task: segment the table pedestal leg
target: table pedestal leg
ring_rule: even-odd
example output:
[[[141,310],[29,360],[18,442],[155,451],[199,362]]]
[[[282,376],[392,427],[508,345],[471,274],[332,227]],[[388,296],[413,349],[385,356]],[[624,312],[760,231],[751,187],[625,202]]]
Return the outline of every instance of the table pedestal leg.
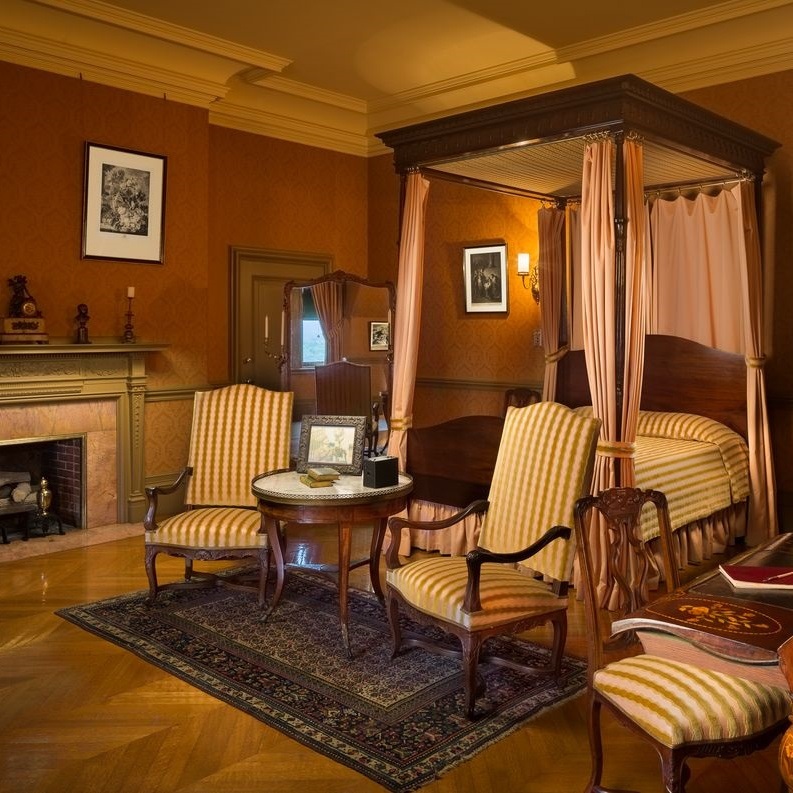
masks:
[[[338,554],[339,576],[338,582],[339,596],[339,616],[341,628],[342,640],[348,656],[352,657],[349,641],[348,628],[348,594],[352,528],[349,521],[340,521],[338,525],[338,539],[339,547]]]
[[[380,601],[384,602],[384,594],[381,585],[379,572],[380,560],[387,524],[387,518],[374,519],[374,523],[370,553],[370,578],[372,587],[374,592]]]
[[[267,619],[279,602],[283,591],[285,576],[285,572],[284,541],[280,531],[279,521],[270,517],[265,517],[265,524],[267,529],[268,539],[271,551],[274,557],[276,570],[276,583],[272,599],[269,607],[263,617],[263,621]]]

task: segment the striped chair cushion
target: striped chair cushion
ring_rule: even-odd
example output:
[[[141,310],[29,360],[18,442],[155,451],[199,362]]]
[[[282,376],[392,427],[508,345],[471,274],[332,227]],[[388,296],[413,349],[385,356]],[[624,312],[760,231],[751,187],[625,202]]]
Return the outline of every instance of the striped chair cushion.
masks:
[[[258,511],[229,507],[214,507],[187,511],[163,520],[156,532],[145,532],[145,543],[181,547],[214,549],[247,548],[257,549],[268,546],[268,535],[258,533],[261,523],[261,515]]]
[[[595,672],[593,686],[602,696],[663,745],[670,747],[692,742],[717,742],[749,736],[775,724],[788,715],[790,707],[787,690],[754,682],[653,655],[640,655],[613,663]]]
[[[522,408],[509,408],[506,417],[489,495],[490,507],[484,519],[479,541],[481,547],[498,552],[514,551],[529,546],[554,525],[572,526],[575,501],[588,492],[592,472],[593,454],[600,423],[591,417],[583,416],[557,403],[545,402]],[[556,580],[564,581],[570,579],[575,554],[573,541],[555,541],[525,563],[533,569]]]
[[[534,612],[546,613],[558,605],[559,611],[567,608],[567,598],[554,596],[545,584],[514,568],[499,564],[484,564],[481,571],[480,590],[482,610],[470,614],[463,612],[462,607],[468,576],[465,557],[434,557],[418,560],[399,568],[386,571],[386,579],[412,606],[425,613],[470,629],[510,622]]]
[[[186,495],[186,503],[192,505],[255,506],[256,501],[251,492],[251,481],[256,475],[289,467],[289,459],[293,394],[289,392],[275,392],[247,384],[239,384],[211,391],[196,393],[188,463],[193,469]]]

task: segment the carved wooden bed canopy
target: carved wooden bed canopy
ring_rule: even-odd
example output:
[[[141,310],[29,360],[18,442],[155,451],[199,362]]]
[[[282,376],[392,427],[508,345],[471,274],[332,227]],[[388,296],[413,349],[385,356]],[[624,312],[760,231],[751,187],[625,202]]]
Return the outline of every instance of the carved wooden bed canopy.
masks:
[[[780,144],[630,74],[583,85],[576,86],[380,133],[378,137],[394,151],[395,168],[402,174],[417,167],[431,176],[454,179],[483,187],[560,202],[580,197],[583,152],[588,135],[610,132],[618,142],[630,133],[644,140],[645,189],[651,191],[724,182],[749,175],[761,181],[765,160]],[[619,194],[621,180],[614,180]]]

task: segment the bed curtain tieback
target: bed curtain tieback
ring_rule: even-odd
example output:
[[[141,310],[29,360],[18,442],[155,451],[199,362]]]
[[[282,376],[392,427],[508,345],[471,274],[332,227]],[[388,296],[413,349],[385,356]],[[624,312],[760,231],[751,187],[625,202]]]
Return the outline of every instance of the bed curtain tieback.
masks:
[[[545,363],[553,363],[557,362],[566,355],[569,350],[569,345],[564,345],[554,352],[550,353],[545,356]]]
[[[396,430],[405,431],[409,429],[413,426],[412,421],[412,415],[399,418],[400,417],[392,417],[389,422],[391,430]]]
[[[602,441],[597,443],[597,454],[604,457],[621,458],[635,458],[635,443],[631,442],[617,442],[619,441],[605,442]]]
[[[765,356],[754,357],[746,356],[745,360],[747,368],[763,368],[766,360]]]

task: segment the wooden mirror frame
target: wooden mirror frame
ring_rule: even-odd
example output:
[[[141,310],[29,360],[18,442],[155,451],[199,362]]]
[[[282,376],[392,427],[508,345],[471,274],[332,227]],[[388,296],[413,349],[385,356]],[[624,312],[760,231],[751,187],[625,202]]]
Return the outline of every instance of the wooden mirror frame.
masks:
[[[385,353],[386,389],[389,396],[393,388],[393,343],[395,323],[396,303],[396,292],[395,285],[390,281],[373,281],[363,277],[340,270],[336,270],[311,280],[291,280],[285,283],[284,288],[283,305],[284,321],[286,330],[283,345],[283,360],[281,368],[282,390],[292,390],[292,314],[291,310],[292,300],[292,291],[328,282],[346,284],[350,283],[362,286],[386,290],[388,309],[391,325],[391,341],[388,349]]]

